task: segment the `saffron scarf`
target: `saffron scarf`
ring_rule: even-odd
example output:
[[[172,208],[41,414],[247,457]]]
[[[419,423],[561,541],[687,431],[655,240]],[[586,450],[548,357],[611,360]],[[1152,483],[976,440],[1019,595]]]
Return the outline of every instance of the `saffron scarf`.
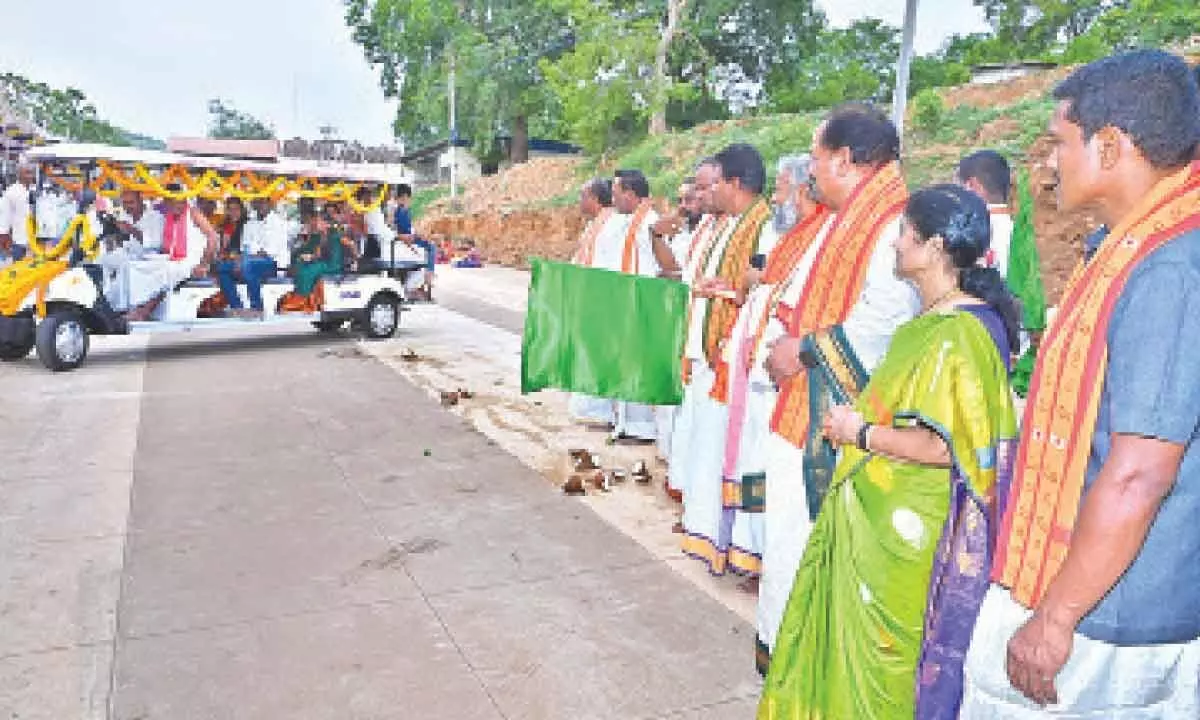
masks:
[[[806,279],[806,283],[795,308],[779,302],[776,315],[791,336],[802,337],[844,322],[855,304],[864,285],[869,264],[882,230],[902,212],[908,197],[907,189],[897,164],[892,163],[877,171],[853,192],[844,208],[839,211]],[[782,386],[771,423],[772,430],[798,448],[804,446],[810,425],[809,383],[803,371]]]
[[[741,455],[742,436],[747,422],[750,375],[758,358],[757,350],[771,317],[771,311],[780,296],[790,285],[789,281],[828,217],[828,209],[820,206],[786,234],[769,254],[762,281],[767,296],[759,304],[749,298],[741,312],[755,312],[757,317],[748,318],[736,342],[728,400],[729,410],[724,469],[723,496],[725,506],[752,512],[763,512],[765,504],[765,477],[761,472],[739,476],[736,472]]]
[[[573,264],[590,267],[594,261],[596,241],[600,233],[612,216],[613,212],[612,207],[604,207],[589,223],[585,229],[575,254],[572,260]]]
[[[753,367],[753,363],[760,359],[755,355],[775,310],[782,296],[792,285],[797,278],[792,278],[795,270],[811,247],[829,218],[830,212],[824,205],[818,205],[814,212],[802,219],[785,237],[770,255],[763,276],[763,283],[772,286],[770,295],[754,335],[753,342],[749,347],[752,354],[748,367]]]
[[[172,261],[184,260],[187,256],[187,226],[190,210],[186,208],[180,214],[168,213],[164,216],[163,249]]]
[[[638,234],[647,217],[653,208],[648,201],[643,201],[633,214],[626,235],[622,254],[621,271],[630,274],[640,274],[639,259],[637,240]]]
[[[684,278],[689,287],[693,287],[703,278],[713,252],[723,234],[728,217],[722,216],[706,215],[702,220],[694,235],[689,249],[688,260]],[[694,314],[698,303],[707,308],[708,298],[696,298],[693,293],[693,301],[689,303],[685,327],[690,334]],[[681,367],[683,384],[689,384],[691,380],[691,358],[684,357]],[[685,339],[685,349],[687,344],[687,339]]]
[[[710,234],[717,224],[716,216],[704,215],[699,222],[693,232],[684,261],[684,265],[690,274],[684,278],[694,283],[698,279],[697,275],[703,271],[703,263],[692,263],[698,257],[696,253],[702,249],[704,261],[707,259],[715,234]]]
[[[719,262],[716,276],[734,288],[741,284],[749,267],[750,259],[756,252],[763,225],[770,217],[770,206],[761,196],[740,218]],[[709,396],[723,404],[727,398],[729,369],[721,357],[721,345],[729,338],[737,318],[739,307],[729,299],[717,297],[709,301],[704,326],[703,346],[705,357],[717,373]]]
[[[1040,349],[1026,407],[1012,493],[1004,517],[993,580],[1011,589],[1014,600],[1030,608],[1036,607],[1065,560],[1077,518],[1107,364],[1107,329],[1115,306],[1132,271],[1143,259],[1181,234],[1200,227],[1200,162],[1161,181],[1104,241],[1094,257],[1069,282],[1056,319]]]

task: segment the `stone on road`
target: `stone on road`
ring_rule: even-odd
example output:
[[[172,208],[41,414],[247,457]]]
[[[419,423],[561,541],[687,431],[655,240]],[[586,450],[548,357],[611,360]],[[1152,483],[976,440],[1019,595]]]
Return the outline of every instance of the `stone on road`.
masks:
[[[753,630],[746,622],[577,499],[571,499],[353,340],[298,332],[103,342],[88,365],[73,374],[49,374],[32,360],[0,368],[0,719],[112,718],[116,720],[423,718],[738,718],[751,716],[758,687],[752,669]]]

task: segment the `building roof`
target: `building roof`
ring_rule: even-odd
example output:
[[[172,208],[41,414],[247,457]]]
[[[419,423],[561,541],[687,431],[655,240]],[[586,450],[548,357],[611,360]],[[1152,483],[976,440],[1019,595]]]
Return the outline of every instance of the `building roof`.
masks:
[[[528,151],[533,152],[568,155],[583,152],[580,147],[561,141],[530,137],[528,141]],[[408,163],[435,158],[450,147],[449,140],[441,140],[435,143],[417,149],[401,158],[401,162]],[[459,148],[468,148],[473,145],[470,139],[460,137],[455,144]],[[511,136],[505,135],[496,138],[505,149],[511,142]]]
[[[435,159],[442,152],[448,149],[450,145],[450,141],[446,139],[434,143],[417,149],[405,155],[401,158],[401,162],[406,163],[434,158]],[[461,148],[469,148],[472,144],[470,140],[465,138],[460,138],[455,142],[455,146]]]
[[[981,64],[970,67],[971,72],[974,73],[1007,70],[1016,70],[1020,69],[1037,70],[1047,70],[1059,67],[1058,63],[1043,61],[1017,61],[1006,63],[997,63]]]
[[[253,160],[276,161],[279,156],[279,142],[273,139],[267,140],[250,140],[183,137],[170,137],[167,142],[168,152],[197,156],[215,156]]]

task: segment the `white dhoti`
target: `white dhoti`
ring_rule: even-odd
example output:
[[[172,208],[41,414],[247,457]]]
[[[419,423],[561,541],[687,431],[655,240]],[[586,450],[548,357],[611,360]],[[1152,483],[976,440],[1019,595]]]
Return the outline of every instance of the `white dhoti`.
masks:
[[[107,301],[112,308],[118,311],[125,311],[131,307],[129,297],[129,258],[124,248],[118,248],[104,253],[98,260],[102,271],[102,291]]]
[[[713,373],[704,362],[692,362],[692,371],[690,382],[685,386],[683,400],[675,414],[668,459],[669,468],[668,483],[672,491],[687,494],[688,467],[692,449],[696,442],[694,431],[695,427],[695,411],[699,397],[707,394],[713,381]]]
[[[675,423],[675,419],[679,409],[678,406],[661,406],[656,409],[656,434],[657,454],[660,459],[665,460],[669,459],[671,455],[671,442]]]
[[[727,446],[727,466],[732,456],[736,458],[731,469],[727,467],[725,482],[732,482],[740,484],[737,494],[741,500],[742,508],[736,508],[730,551],[730,563],[735,571],[754,576],[761,575],[765,538],[765,517],[766,443],[770,433],[770,423],[777,395],[772,385],[752,377],[746,390],[744,420],[736,437],[728,437],[727,442],[737,442],[737,450]]]
[[[123,248],[119,248],[103,255],[100,259],[104,277],[104,294],[115,310],[123,311],[139,307],[172,288],[173,272],[170,267],[172,263],[165,256],[151,255],[136,259]]]
[[[1116,646],[1075,634],[1070,658],[1054,682],[1060,703],[1042,709],[1012,687],[1007,676],[1005,659],[1010,638],[1033,613],[1015,602],[1007,590],[993,585],[984,600],[964,667],[964,695],[960,715],[961,720],[1039,720],[1046,717],[1082,720],[1194,720],[1200,717],[1200,640],[1182,644],[1147,646]]]
[[[728,412],[727,406],[712,399],[709,394],[715,374],[710,371],[704,383],[696,382],[695,389],[697,393],[690,435],[691,439],[683,468],[685,479],[684,511],[682,521],[684,532],[682,548],[685,553],[706,562],[712,574],[723,574],[727,568],[729,544],[732,534],[733,512],[726,512],[723,501],[722,472],[724,457],[724,439],[727,428]]]
[[[653,441],[657,439],[658,431],[655,406],[629,402],[619,401],[615,403],[615,421],[614,436],[635,438],[640,440]]]
[[[171,269],[172,263],[164,256],[154,256],[128,262],[128,292],[130,307],[137,307],[148,302],[155,297],[165,292],[170,292],[178,281],[173,281],[176,272]],[[189,268],[188,275],[192,272]]]
[[[766,504],[764,548],[762,558],[762,570],[757,609],[757,629],[760,657],[764,650],[773,651],[776,637],[812,527],[803,476],[804,452],[778,434],[770,433],[765,442],[766,472]]]
[[[613,400],[595,397],[578,393],[572,393],[569,399],[569,412],[573,419],[589,423],[607,425],[615,425],[616,420]]]

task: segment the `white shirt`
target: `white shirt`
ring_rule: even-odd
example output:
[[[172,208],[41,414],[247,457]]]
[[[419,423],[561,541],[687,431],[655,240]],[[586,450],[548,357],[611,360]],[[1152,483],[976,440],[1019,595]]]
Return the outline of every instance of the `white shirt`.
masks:
[[[388,257],[388,250],[396,234],[388,224],[382,209],[377,208],[366,213],[364,219],[367,234],[375,236],[378,241],[381,252],[384,257]]]
[[[895,244],[901,234],[901,220],[898,216],[883,229],[870,259],[864,284],[858,299],[843,325],[846,336],[865,369],[872,371],[885,353],[897,328],[917,315],[920,309],[920,298],[911,284],[898,278],[895,272]]]
[[[140,241],[136,237],[130,238],[139,245],[140,250],[158,253],[162,251],[163,236],[165,220],[159,212],[151,207],[145,207],[141,217],[136,221],[127,213],[122,210],[120,214],[120,219],[133,225],[142,233]],[[139,250],[135,249],[135,253]]]
[[[27,228],[27,220],[31,210],[29,200],[30,189],[19,183],[14,183],[7,188],[0,200],[3,210],[0,214],[0,234],[11,234],[14,245],[29,247],[29,240]]]
[[[688,253],[694,233],[694,231],[685,226],[669,240],[669,246],[674,257],[678,265],[682,268],[688,264]]]
[[[62,238],[74,216],[74,204],[71,199],[57,192],[42,192],[36,200],[36,232],[40,238],[57,241]]]
[[[989,252],[985,256],[983,260],[985,266],[997,269],[1002,277],[1006,277],[1009,266],[1011,239],[1014,225],[1012,216],[1004,205],[989,205],[991,229],[991,240]]]
[[[596,239],[595,251],[592,266],[619,272],[621,271],[626,239],[634,214],[623,214],[614,212]],[[637,274],[644,276],[656,276],[660,270],[653,251],[652,227],[660,217],[656,211],[650,209],[638,230],[635,241]]]
[[[272,210],[265,218],[248,220],[243,233],[243,247],[246,254],[250,255],[262,252],[272,258],[280,268],[288,267],[290,260],[290,245],[288,221],[277,211]]]

